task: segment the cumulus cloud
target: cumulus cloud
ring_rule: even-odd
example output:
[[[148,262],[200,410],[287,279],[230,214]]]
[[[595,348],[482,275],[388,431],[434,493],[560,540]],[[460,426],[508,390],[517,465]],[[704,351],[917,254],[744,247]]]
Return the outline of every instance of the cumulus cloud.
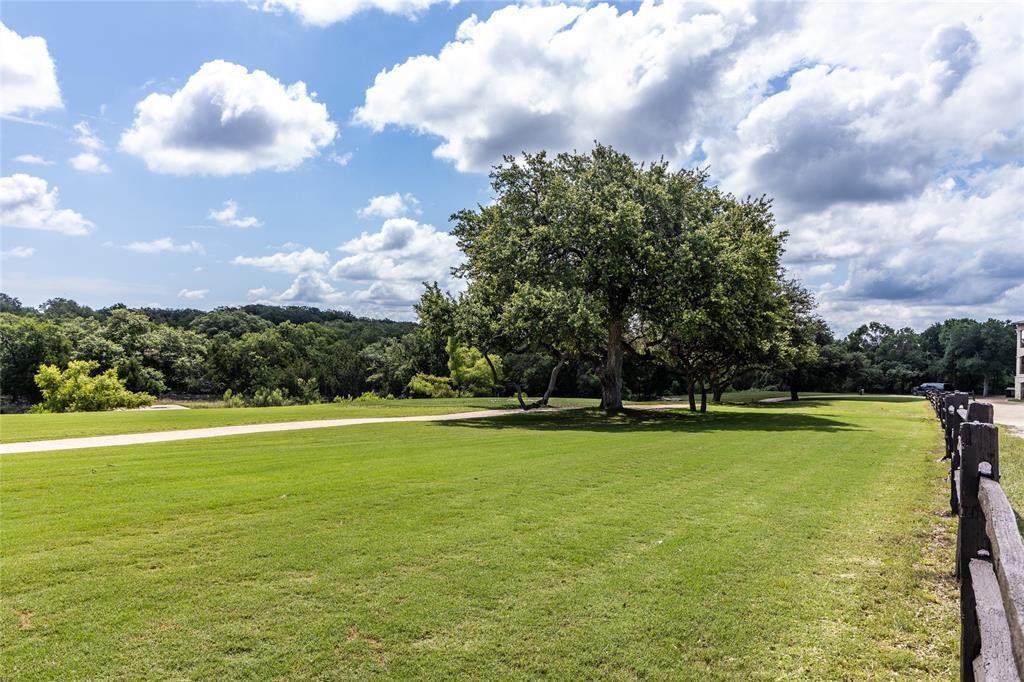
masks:
[[[38,155],[32,154],[22,154],[14,158],[14,161],[21,163],[32,165],[51,166],[55,164],[55,162]]]
[[[434,154],[463,171],[483,171],[506,155],[523,151],[589,149],[596,138],[644,161],[663,157],[676,167],[709,165],[717,182],[729,192],[773,196],[780,226],[792,232],[787,266],[820,288],[823,310],[841,320],[846,309],[863,316],[873,309],[903,317],[888,319],[902,325],[920,310],[956,309],[964,299],[977,302],[976,314],[1000,310],[1007,293],[1024,284],[1018,249],[1024,224],[1009,200],[1024,158],[1024,71],[1006,66],[1020,61],[1024,7],[1008,3],[979,5],[944,3],[881,4],[766,3],[706,5],[668,1],[659,4],[511,6],[462,23],[452,40],[436,53],[418,55],[378,74],[354,120],[378,131],[393,125],[438,138]],[[933,284],[951,258],[984,272],[954,290]],[[965,225],[985,237],[969,259],[948,234]],[[365,265],[352,260],[345,265],[353,273]],[[880,307],[885,298],[906,304]]]
[[[458,247],[456,238],[429,225],[420,223],[410,218],[393,218],[385,221],[378,232],[364,233],[340,246],[339,250],[347,254],[333,265],[329,274],[336,279],[356,282],[370,286],[355,293],[354,299],[384,307],[408,307],[418,299],[424,281],[437,281],[445,288],[458,288],[460,284],[453,280],[450,270],[461,262],[462,254]]]
[[[378,231],[365,233],[337,247],[344,255],[327,270],[327,254],[308,249],[258,258],[237,257],[233,262],[296,275],[290,286],[282,291],[261,287],[249,290],[249,300],[273,303],[298,303],[343,306],[367,315],[383,315],[403,319],[412,317],[412,306],[421,296],[424,281],[437,281],[443,288],[453,291],[462,290],[464,283],[452,277],[451,270],[462,258],[455,237],[409,218],[392,218],[385,221]]]
[[[237,256],[231,262],[236,265],[247,265],[267,270],[273,272],[280,272],[294,274],[322,269],[329,263],[329,255],[325,252],[317,252],[310,248],[299,251],[285,252],[278,252],[268,256],[251,257]]]
[[[245,228],[257,227],[261,225],[261,221],[253,216],[243,216],[239,215],[239,206],[236,201],[230,199],[225,201],[221,209],[211,209],[207,217],[223,225],[232,227]]]
[[[51,231],[78,236],[87,234],[95,229],[95,225],[76,211],[59,208],[58,188],[49,188],[47,180],[21,173],[0,178],[0,226],[16,228]]]
[[[135,122],[121,137],[121,148],[143,159],[151,171],[181,175],[198,174],[219,175],[242,174],[265,169],[282,171],[294,168],[332,142],[337,134],[337,126],[330,119],[326,106],[318,102],[301,81],[286,86],[262,70],[248,71],[244,66],[218,60],[204,63],[181,89],[169,95],[154,92],[137,104]]]
[[[0,255],[3,259],[14,258],[22,259],[31,257],[34,253],[35,249],[31,247],[14,247],[0,251]]]
[[[590,8],[561,5],[501,8],[484,21],[472,16],[459,27],[455,38],[435,56],[420,55],[377,75],[354,119],[376,130],[395,124],[443,138],[434,155],[453,161],[459,170],[483,170],[503,156],[525,151],[589,148],[595,138],[644,158],[689,156],[694,124],[703,99],[710,99],[718,75],[730,64],[735,54],[788,16],[789,6],[762,8],[733,4],[714,9],[689,2],[644,3],[633,11],[602,4]]]
[[[110,168],[100,157],[93,153],[89,152],[84,152],[70,158],[69,162],[72,167],[78,171],[101,174],[106,174],[111,172]]]
[[[272,301],[280,303],[315,303],[338,304],[345,300],[345,296],[326,281],[322,274],[315,271],[300,273],[286,290],[272,297]]]
[[[372,197],[366,206],[357,211],[359,216],[365,218],[371,217],[392,218],[403,216],[413,213],[420,214],[419,202],[411,193],[402,194],[397,192],[387,195],[381,195]]]
[[[209,292],[209,289],[191,289],[183,288],[178,293],[178,297],[189,300],[203,300]]]
[[[0,21],[0,114],[15,115],[63,107],[60,90],[57,81],[55,64],[48,51],[46,39],[36,36],[22,37]]]
[[[374,10],[414,18],[434,4],[445,3],[453,6],[459,0],[244,0],[252,7],[275,13],[288,12],[295,14],[305,24],[321,27],[346,20],[360,12]]]
[[[205,254],[205,249],[201,243],[194,241],[186,243],[175,243],[170,237],[166,237],[150,241],[136,241],[122,246],[124,249],[139,253],[151,254],[160,253],[188,253]]]
[[[834,264],[841,277],[839,283],[825,283],[817,291],[824,315],[846,329],[864,321],[865,311],[879,311],[904,324],[925,323],[953,314],[1019,315],[1022,298],[1008,306],[1012,292],[1024,285],[1021,265],[1024,261],[1024,208],[1019,200],[1024,192],[1024,167],[1006,167],[974,172],[956,181],[948,179],[930,184],[921,195],[897,202],[867,206],[842,205],[805,216],[789,225],[792,230],[790,259],[820,266]]]

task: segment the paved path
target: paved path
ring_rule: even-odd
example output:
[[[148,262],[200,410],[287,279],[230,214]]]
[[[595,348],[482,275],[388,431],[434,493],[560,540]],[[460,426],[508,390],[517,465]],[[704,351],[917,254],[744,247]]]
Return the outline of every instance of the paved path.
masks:
[[[1011,433],[1017,436],[1024,438],[1024,403],[1020,402],[1009,402],[1005,398],[993,397],[989,397],[980,399],[992,403],[994,410],[994,420],[997,424],[1001,424],[1012,427]]]
[[[524,413],[518,409],[496,409],[446,414],[397,417],[331,419],[214,427],[207,428],[87,437],[0,444],[0,455],[8,454],[143,444],[247,434],[275,432],[397,422],[429,422],[476,419]],[[557,411],[561,408],[551,408],[544,410],[535,410],[527,414],[533,414]]]

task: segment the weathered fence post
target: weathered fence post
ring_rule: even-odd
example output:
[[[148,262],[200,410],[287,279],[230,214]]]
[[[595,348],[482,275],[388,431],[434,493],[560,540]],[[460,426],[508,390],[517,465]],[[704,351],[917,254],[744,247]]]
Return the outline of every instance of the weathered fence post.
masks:
[[[944,431],[946,450],[945,458],[953,458],[957,450],[957,440],[959,433],[959,426],[965,420],[960,411],[968,408],[969,397],[967,393],[955,392],[943,397],[943,416],[942,420]]]
[[[967,410],[967,417],[966,421],[971,422],[977,422],[989,424],[994,423],[994,408],[992,404],[987,402],[973,402],[968,405]]]
[[[977,422],[965,422],[959,426],[959,517],[957,541],[957,559],[956,574],[961,586],[961,680],[974,681],[973,661],[980,651],[981,641],[973,586],[971,580],[970,561],[980,556],[987,557],[990,550],[985,525],[985,520],[978,495],[981,475],[998,480],[998,430],[994,425]]]
[[[951,425],[957,422],[976,422],[992,424],[994,420],[994,408],[990,403],[980,402],[973,402],[966,407],[966,419],[961,419],[960,413],[954,408],[955,416],[951,414],[949,422]],[[959,507],[957,485],[957,472],[960,467],[960,449],[959,434],[955,439],[955,446],[951,457],[950,472],[950,501],[952,514],[957,515]],[[959,430],[959,423],[956,428]]]

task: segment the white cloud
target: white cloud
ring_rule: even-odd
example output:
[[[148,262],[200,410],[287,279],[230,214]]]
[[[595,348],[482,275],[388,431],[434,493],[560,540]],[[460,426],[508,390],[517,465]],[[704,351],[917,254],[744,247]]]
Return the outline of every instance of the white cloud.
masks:
[[[89,125],[86,121],[81,121],[72,126],[76,134],[74,142],[87,150],[94,152],[105,150],[105,145],[101,139],[94,133]]]
[[[714,9],[693,2],[644,3],[633,10],[602,4],[590,8],[561,5],[501,8],[482,21],[474,16],[462,23],[454,39],[435,56],[420,55],[377,75],[354,119],[377,130],[394,124],[443,138],[434,155],[454,162],[458,170],[484,170],[505,154],[541,150],[589,149],[595,138],[646,159],[689,155],[693,125],[719,74],[731,63],[731,56],[787,17],[789,10],[780,4],[771,18],[766,8],[746,8],[737,3]]]
[[[329,274],[334,278],[370,285],[352,294],[354,299],[382,308],[407,308],[419,298],[423,282],[437,281],[446,289],[457,289],[462,285],[451,277],[451,269],[461,261],[462,255],[454,236],[408,218],[394,218],[385,221],[380,230],[373,233],[364,233],[340,246],[339,250],[348,254],[333,264]]]
[[[329,263],[329,255],[325,252],[317,252],[310,248],[301,251],[283,252],[275,253],[269,256],[253,257],[237,256],[231,262],[236,265],[248,265],[264,269],[273,272],[281,272],[295,274],[322,269]]]
[[[347,152],[340,154],[332,151],[328,158],[331,161],[342,167],[346,167],[353,157],[353,152]]]
[[[14,158],[14,161],[21,163],[32,165],[51,166],[55,164],[55,162],[34,154],[23,154]]]
[[[190,289],[184,288],[177,293],[178,297],[189,300],[203,300],[209,292],[209,289]]]
[[[59,202],[58,191],[56,187],[49,189],[47,180],[21,173],[0,178],[0,225],[6,227],[50,231],[76,236],[88,234],[95,229],[95,225],[76,211],[58,208]]]
[[[390,14],[396,14],[414,18],[434,4],[446,3],[453,6],[459,0],[243,0],[250,6],[264,11],[278,13],[287,11],[298,16],[303,23],[321,27],[346,20],[359,12],[377,10]]]
[[[221,209],[211,209],[207,217],[223,225],[232,227],[245,228],[257,227],[261,225],[261,221],[253,216],[239,216],[239,206],[236,201],[230,199],[225,201]]]
[[[393,125],[439,138],[434,154],[463,171],[483,171],[506,155],[524,151],[588,150],[597,138],[643,161],[665,157],[674,167],[710,165],[716,180],[728,192],[773,196],[780,227],[792,231],[787,261],[794,272],[821,284],[822,308],[830,320],[879,311],[897,325],[944,309],[959,314],[963,300],[972,300],[977,315],[1004,311],[1007,292],[1024,285],[1019,248],[1024,223],[1013,199],[1024,157],[1024,69],[1017,68],[1024,48],[1024,5],[1009,3],[728,3],[707,5],[669,0],[659,4],[511,6],[463,22],[452,40],[435,54],[418,55],[378,74],[353,118],[376,131]],[[953,289],[934,285],[950,262],[967,262],[979,272]],[[952,245],[969,232],[985,236],[969,247]]]
[[[289,170],[316,155],[336,138],[337,126],[330,120],[326,106],[316,101],[301,81],[286,86],[265,72],[258,70],[250,72],[243,66],[219,60],[204,63],[181,89],[169,95],[154,92],[137,104],[135,122],[121,137],[121,148],[143,159],[151,171],[181,175],[198,174],[219,175],[242,174],[264,169]]]
[[[55,65],[48,51],[46,40],[39,36],[22,37],[0,22],[0,114],[13,115],[63,107],[60,90],[57,82]]]
[[[124,249],[139,253],[151,254],[158,253],[188,253],[205,254],[205,249],[201,243],[194,241],[186,243],[175,243],[170,237],[166,237],[146,242],[142,241],[133,242],[122,246]]]
[[[76,136],[72,142],[87,150],[69,159],[70,165],[78,171],[91,173],[106,174],[111,172],[110,168],[97,153],[106,149],[105,144],[92,130],[87,121],[80,121],[73,126]]]
[[[320,303],[337,304],[345,300],[345,295],[337,290],[326,281],[321,273],[315,271],[299,273],[288,289],[279,294],[272,296],[272,300],[279,303]]]
[[[951,183],[943,181],[930,184],[921,195],[896,202],[863,206],[845,204],[807,215],[791,223],[791,249],[788,259],[815,267],[836,264],[841,281],[822,285],[817,292],[824,316],[841,327],[850,329],[875,314],[902,324],[922,325],[951,315],[1019,315],[1024,298],[1012,299],[1012,292],[1024,285],[1021,265],[1024,261],[1024,207],[1019,200],[1024,193],[1024,167],[1006,167],[976,172]]]
[[[397,192],[387,195],[381,195],[372,197],[366,206],[356,211],[359,216],[365,218],[369,217],[392,218],[403,216],[413,213],[421,213],[418,200],[410,193],[402,194]]]
[[[311,249],[256,258],[237,257],[233,262],[261,267],[273,271],[297,274],[288,289],[278,292],[266,286],[248,291],[250,300],[272,303],[300,303],[342,306],[366,315],[383,315],[403,319],[412,318],[412,306],[421,296],[424,281],[436,281],[445,289],[458,292],[465,284],[451,276],[451,268],[460,262],[462,255],[453,236],[409,218],[393,218],[385,221],[379,231],[362,234],[337,248],[346,255],[332,265],[327,274],[335,280],[347,283],[344,289],[332,284],[325,275],[328,254],[315,252]]]
[[[14,247],[0,251],[0,255],[3,259],[14,258],[22,259],[31,257],[34,253],[35,249],[31,247]]]
[[[79,171],[102,174],[106,174],[111,172],[110,167],[98,156],[91,152],[83,152],[69,159],[70,166]]]

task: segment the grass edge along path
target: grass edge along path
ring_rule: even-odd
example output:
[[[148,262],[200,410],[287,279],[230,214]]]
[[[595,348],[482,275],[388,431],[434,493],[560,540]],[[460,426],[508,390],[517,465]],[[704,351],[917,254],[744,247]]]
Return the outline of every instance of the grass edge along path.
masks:
[[[29,442],[33,441],[218,427],[338,419],[422,416],[495,409],[515,409],[516,401],[508,398],[458,398],[454,399],[409,399],[360,402],[356,401],[276,407],[208,408],[189,410],[143,410],[78,413],[16,414],[0,415],[0,443]],[[553,406],[564,407],[596,405],[598,401],[590,399],[556,399],[551,400]]]
[[[838,401],[722,409],[714,414],[629,415],[612,419],[582,412],[445,423],[354,427],[157,445],[21,455],[1,460],[4,536],[0,661],[5,674],[22,679],[105,677],[211,678],[324,677],[514,678],[839,679],[898,676],[948,680],[956,666],[956,598],[949,593],[951,519],[935,514],[945,505],[938,436],[923,404]]]

